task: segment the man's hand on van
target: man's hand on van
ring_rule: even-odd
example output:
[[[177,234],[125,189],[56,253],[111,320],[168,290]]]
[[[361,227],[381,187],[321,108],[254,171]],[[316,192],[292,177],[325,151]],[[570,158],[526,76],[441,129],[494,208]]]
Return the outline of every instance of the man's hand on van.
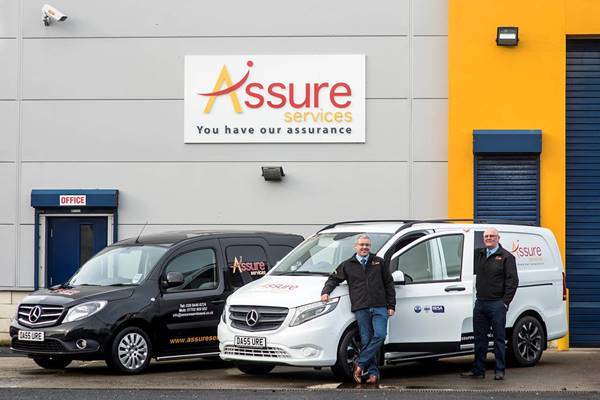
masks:
[[[395,310],[393,309],[388,309],[388,316],[391,317],[395,314]]]
[[[329,294],[322,294],[321,297],[321,301],[325,303],[327,303],[328,302],[330,298]]]

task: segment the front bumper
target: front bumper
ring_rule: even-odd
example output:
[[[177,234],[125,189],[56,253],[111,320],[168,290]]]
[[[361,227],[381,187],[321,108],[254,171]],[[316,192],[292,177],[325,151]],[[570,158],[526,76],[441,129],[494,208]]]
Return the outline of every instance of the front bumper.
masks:
[[[70,357],[76,359],[103,359],[105,347],[110,338],[110,329],[105,323],[93,316],[91,317],[78,321],[41,328],[31,328],[20,324],[14,320],[9,329],[9,333],[11,338],[11,351],[19,353],[26,354],[31,357],[57,355]],[[25,341],[17,339],[19,330],[30,331],[40,331],[44,332],[44,341]],[[85,349],[78,348],[76,344],[79,339],[84,339],[86,343]]]
[[[310,367],[324,367],[334,365],[337,359],[337,352],[340,339],[344,331],[354,320],[348,301],[341,301],[334,311],[330,313],[293,327],[289,326],[294,313],[291,309],[286,319],[279,328],[273,331],[261,331],[253,332],[237,329],[221,321],[218,327],[218,334],[220,350],[220,356],[223,360],[243,362],[275,364]],[[234,341],[236,336],[266,337],[266,348],[253,348],[236,346]]]

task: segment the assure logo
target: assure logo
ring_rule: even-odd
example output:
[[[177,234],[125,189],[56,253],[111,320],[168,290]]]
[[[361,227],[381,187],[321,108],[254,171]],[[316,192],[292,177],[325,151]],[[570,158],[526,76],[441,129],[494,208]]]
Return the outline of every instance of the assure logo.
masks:
[[[347,109],[352,103],[352,90],[349,84],[345,82],[310,82],[300,83],[275,81],[271,82],[251,82],[245,85],[250,75],[250,70],[255,64],[249,59],[246,63],[249,69],[239,81],[233,84],[227,65],[223,65],[221,71],[211,92],[198,94],[209,98],[203,112],[209,114],[218,96],[228,95],[235,113],[242,113],[243,109],[238,98],[236,91],[241,88],[248,99],[243,102],[246,108],[255,109],[266,107],[272,109],[280,109],[288,105],[295,109],[314,109],[323,106],[331,106],[335,109]],[[316,121],[319,119],[325,122],[334,122],[334,114],[310,113],[309,117]],[[343,120],[351,122],[353,115],[349,112],[343,115]],[[284,121],[289,122],[293,119],[292,114],[286,112]],[[325,94],[325,100],[320,99]]]
[[[267,270],[267,264],[263,261],[247,262],[243,262],[243,258],[241,257],[234,257],[234,260],[230,268],[232,268],[232,273],[237,273],[248,272],[252,275],[262,275],[266,274]]]
[[[281,56],[247,55],[243,56],[185,56],[185,143],[215,142],[219,143],[260,142],[365,142],[365,55],[297,55]]]

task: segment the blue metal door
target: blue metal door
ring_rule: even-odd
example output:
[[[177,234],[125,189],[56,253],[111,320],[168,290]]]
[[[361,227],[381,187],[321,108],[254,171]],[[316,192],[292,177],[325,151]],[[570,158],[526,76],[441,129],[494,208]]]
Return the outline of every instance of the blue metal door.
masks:
[[[47,240],[47,266],[46,287],[66,282],[81,265],[107,245],[107,217],[88,217],[84,218],[74,217],[48,217],[48,221],[46,234]]]
[[[600,44],[600,40],[567,40],[566,75],[566,261],[567,284],[570,294],[569,301],[570,345],[576,347],[600,347]]]
[[[508,220],[539,225],[539,154],[524,154],[502,155],[485,154],[475,156],[475,193],[474,206],[476,219],[495,220]]]

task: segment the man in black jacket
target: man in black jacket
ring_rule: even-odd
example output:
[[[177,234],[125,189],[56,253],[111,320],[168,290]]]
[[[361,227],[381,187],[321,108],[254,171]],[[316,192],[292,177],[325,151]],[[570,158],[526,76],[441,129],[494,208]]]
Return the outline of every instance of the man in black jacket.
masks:
[[[329,301],[329,295],[340,283],[346,280],[348,284],[352,312],[354,312],[357,321],[362,344],[360,354],[354,366],[353,376],[357,383],[362,383],[363,374],[368,375],[367,383],[379,383],[379,372],[377,355],[386,337],[388,317],[394,315],[396,302],[394,285],[391,273],[384,260],[370,253],[371,245],[370,239],[367,235],[363,234],[357,237],[355,245],[356,254],[340,264],[326,282],[322,291],[321,300],[325,302]]]
[[[491,327],[494,340],[495,364],[495,380],[503,380],[505,375],[505,354],[506,350],[505,337],[506,313],[518,287],[518,276],[515,257],[500,245],[498,231],[494,228],[487,228],[484,233],[484,240],[485,248],[475,249],[474,264],[474,272],[476,276],[476,300],[473,315],[475,358],[472,371],[460,375],[464,377],[479,378],[485,378],[485,361],[488,345],[488,333]]]

